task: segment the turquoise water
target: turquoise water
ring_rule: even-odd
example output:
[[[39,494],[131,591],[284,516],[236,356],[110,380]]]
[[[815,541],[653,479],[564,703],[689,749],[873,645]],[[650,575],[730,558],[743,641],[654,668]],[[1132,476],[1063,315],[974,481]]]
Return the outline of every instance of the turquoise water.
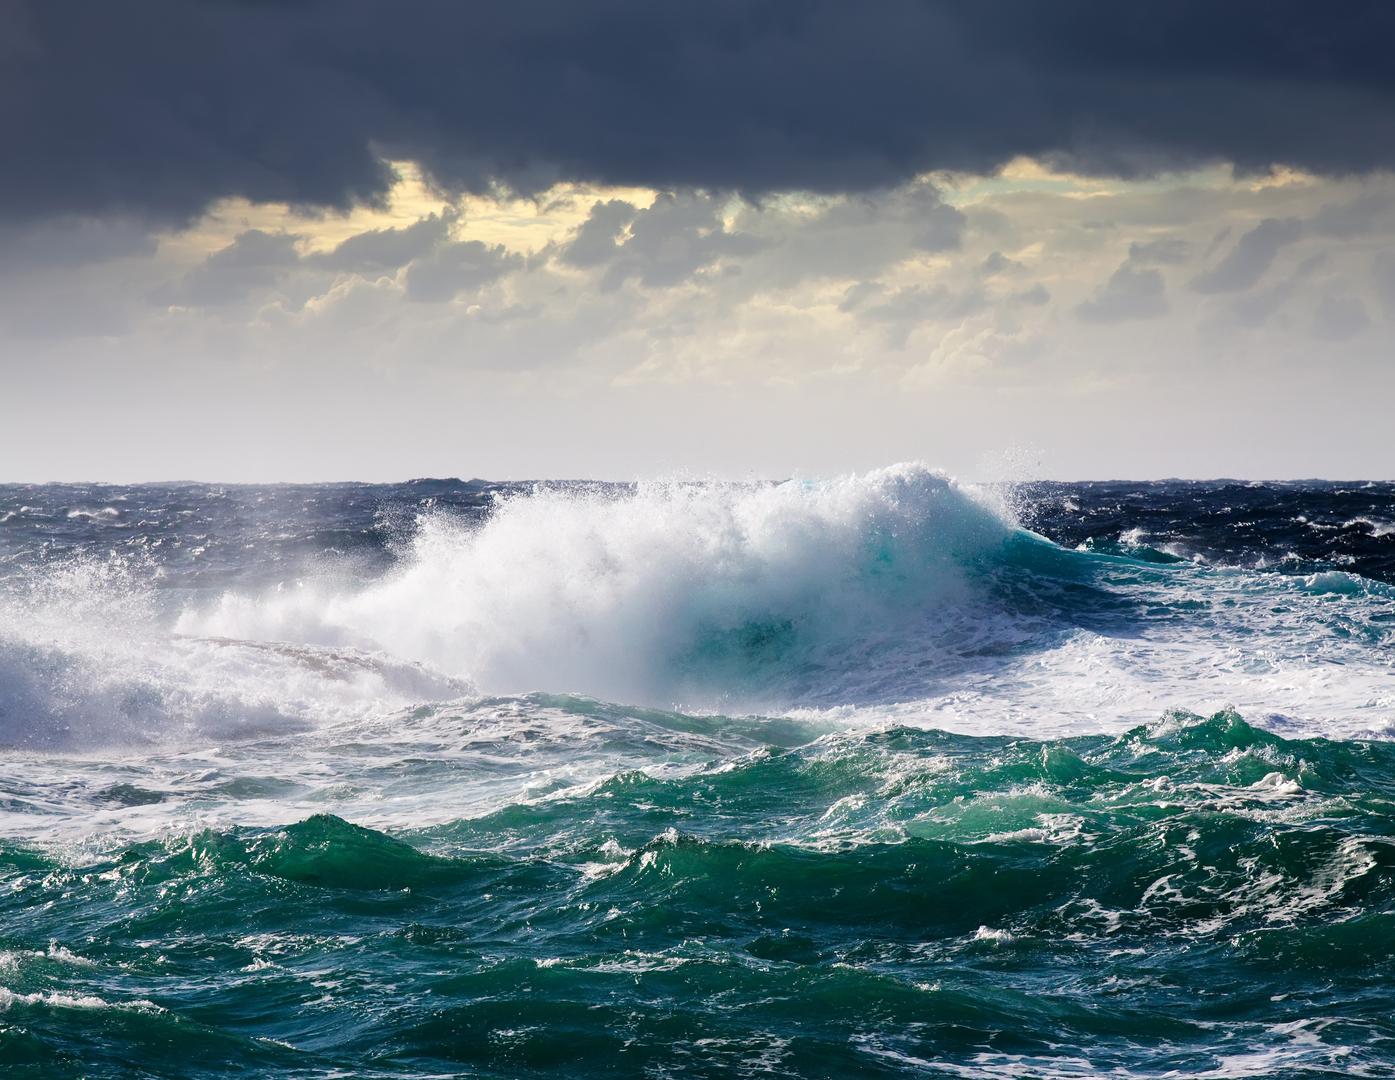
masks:
[[[627,770],[589,788],[427,828],[374,831],[325,812],[279,828],[215,828],[83,851],[78,859],[18,842],[0,848],[4,1002],[0,1049],[11,1075],[569,1075],[1229,1075],[1388,1075],[1395,1051],[1390,964],[1395,958],[1395,746],[1282,739],[1221,714],[1174,718],[1120,735],[1041,742],[896,728],[760,747],[713,762],[678,738],[658,775]],[[393,765],[393,786],[436,785],[440,766],[425,756]],[[160,798],[159,792],[113,783],[104,797],[128,805]],[[684,718],[642,716],[656,750]],[[722,721],[704,720],[705,738],[724,738]]]
[[[500,504],[474,490],[405,524],[356,490],[281,491],[269,506],[223,511],[210,493],[151,489],[137,506],[50,492],[49,516],[6,548],[0,674],[0,1059],[5,1077],[1395,1076],[1395,743],[1388,741],[1395,600],[1388,585],[1312,553],[1291,574],[1205,559],[1116,530],[1072,550],[1023,531],[1009,509],[913,468],[824,488],[523,492]]]

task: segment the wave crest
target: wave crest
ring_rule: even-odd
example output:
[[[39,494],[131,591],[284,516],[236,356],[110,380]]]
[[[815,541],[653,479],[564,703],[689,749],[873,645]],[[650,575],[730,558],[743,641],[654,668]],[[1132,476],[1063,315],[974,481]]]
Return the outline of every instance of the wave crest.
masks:
[[[965,567],[1002,545],[1016,530],[1009,512],[923,465],[902,465],[826,482],[777,484],[662,483],[625,490],[539,488],[526,496],[503,498],[484,523],[473,526],[447,514],[423,517],[398,571],[367,587],[337,587],[315,582],[257,597],[228,593],[209,609],[184,614],[179,629],[186,633],[379,649],[470,679],[489,692],[576,691],[629,702],[714,704],[736,693],[784,693],[810,670],[851,667],[834,659],[852,649],[864,652],[968,595]]]

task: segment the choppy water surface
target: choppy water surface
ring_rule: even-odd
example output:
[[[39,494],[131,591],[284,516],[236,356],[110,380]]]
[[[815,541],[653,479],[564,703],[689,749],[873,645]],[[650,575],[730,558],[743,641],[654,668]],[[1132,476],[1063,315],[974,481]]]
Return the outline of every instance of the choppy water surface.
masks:
[[[775,485],[499,485],[452,481],[295,488],[0,486],[0,1065],[15,1076],[1330,1076],[1395,1076],[1395,485],[1095,484],[975,491],[915,465],[859,477]]]

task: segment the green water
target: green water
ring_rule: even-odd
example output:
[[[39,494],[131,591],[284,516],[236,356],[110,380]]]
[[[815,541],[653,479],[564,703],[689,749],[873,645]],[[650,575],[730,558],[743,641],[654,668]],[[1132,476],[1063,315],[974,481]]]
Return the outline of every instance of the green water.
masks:
[[[425,828],[367,829],[326,813],[276,828],[171,829],[164,840],[0,843],[0,1057],[6,1077],[421,1076],[1395,1076],[1395,744],[1282,739],[1226,714],[1174,718],[1123,734],[1047,742],[896,729],[813,736],[792,723],[767,729],[780,743],[628,773]],[[164,795],[126,781],[107,792],[111,803],[137,808]],[[7,811],[43,811],[12,796]]]

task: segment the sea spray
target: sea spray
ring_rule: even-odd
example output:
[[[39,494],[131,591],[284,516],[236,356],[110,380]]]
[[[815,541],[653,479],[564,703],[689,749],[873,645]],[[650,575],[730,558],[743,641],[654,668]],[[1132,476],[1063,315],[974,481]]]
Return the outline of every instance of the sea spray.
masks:
[[[398,569],[365,588],[340,589],[317,582],[260,595],[226,594],[211,610],[187,612],[177,625],[182,633],[350,645],[419,660],[493,692],[576,691],[627,702],[713,704],[743,693],[777,693],[804,668],[828,669],[840,655],[880,638],[917,634],[937,611],[973,598],[964,571],[1002,548],[1015,527],[1000,509],[923,466],[900,466],[830,482],[769,485],[654,483],[623,491],[545,488],[503,498],[483,523],[463,523],[446,513],[423,516]]]

